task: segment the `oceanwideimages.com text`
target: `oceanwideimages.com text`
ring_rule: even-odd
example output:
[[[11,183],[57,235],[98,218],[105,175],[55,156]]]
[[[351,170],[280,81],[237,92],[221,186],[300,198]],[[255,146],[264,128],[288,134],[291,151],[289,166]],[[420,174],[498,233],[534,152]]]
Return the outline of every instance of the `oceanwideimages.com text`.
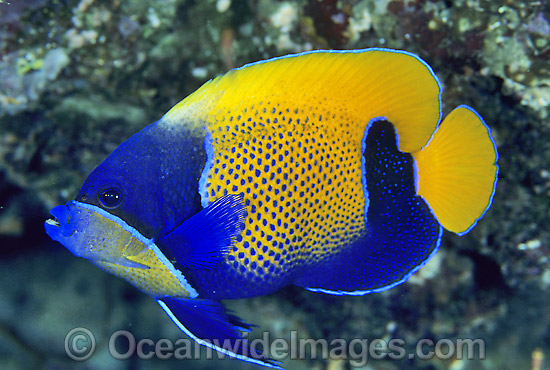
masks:
[[[264,332],[261,338],[248,339],[246,345],[252,354],[259,352],[276,361],[304,359],[320,360],[347,359],[352,366],[363,367],[371,360],[411,360],[415,359],[428,360],[435,358],[442,360],[454,359],[475,360],[485,359],[485,342],[481,339],[462,338],[433,340],[426,338],[419,340],[411,346],[404,340],[399,338],[385,339],[334,339],[330,340],[322,339],[300,338],[298,331],[291,331],[289,338],[273,338],[269,332]],[[201,345],[189,338],[182,338],[175,340],[165,339],[137,338],[128,330],[118,330],[109,337],[107,347],[110,355],[117,360],[126,360],[135,356],[144,360],[154,359],[167,360],[173,359],[181,360],[223,358],[229,357],[222,353]],[[68,332],[65,338],[65,352],[74,361],[85,361],[93,356],[97,348],[96,338],[92,332],[86,328],[78,327]],[[215,345],[231,351],[245,343],[237,342],[215,343]]]

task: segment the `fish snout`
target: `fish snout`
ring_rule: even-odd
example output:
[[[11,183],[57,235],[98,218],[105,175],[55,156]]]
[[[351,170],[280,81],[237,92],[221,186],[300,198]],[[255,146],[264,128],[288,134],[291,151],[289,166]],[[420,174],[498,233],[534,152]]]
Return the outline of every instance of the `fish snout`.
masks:
[[[59,205],[50,210],[50,215],[54,217],[46,220],[44,225],[46,233],[53,239],[59,241],[60,238],[64,237],[68,237],[73,231],[69,226],[70,215],[70,211],[68,205]]]

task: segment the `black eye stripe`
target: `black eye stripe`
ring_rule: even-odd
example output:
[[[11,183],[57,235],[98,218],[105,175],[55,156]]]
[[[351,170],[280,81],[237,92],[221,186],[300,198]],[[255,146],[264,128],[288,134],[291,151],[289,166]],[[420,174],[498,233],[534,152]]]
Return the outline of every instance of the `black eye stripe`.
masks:
[[[109,188],[100,192],[99,197],[99,202],[106,208],[110,209],[117,208],[121,204],[123,199],[122,194],[120,190],[116,188]]]

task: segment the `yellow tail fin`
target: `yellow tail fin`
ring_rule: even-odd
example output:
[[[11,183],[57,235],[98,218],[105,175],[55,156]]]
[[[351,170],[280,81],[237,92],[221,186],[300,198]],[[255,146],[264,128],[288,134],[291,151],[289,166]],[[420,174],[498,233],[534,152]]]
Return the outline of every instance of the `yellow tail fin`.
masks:
[[[496,187],[498,168],[497,162],[498,156],[497,149],[489,129],[478,114],[472,108],[465,106],[459,106],[448,115],[440,125],[430,142],[420,151],[412,153],[416,163],[417,171],[416,175],[417,187],[417,193],[428,203],[441,225],[445,228],[460,235],[467,233],[485,213],[490,206]]]

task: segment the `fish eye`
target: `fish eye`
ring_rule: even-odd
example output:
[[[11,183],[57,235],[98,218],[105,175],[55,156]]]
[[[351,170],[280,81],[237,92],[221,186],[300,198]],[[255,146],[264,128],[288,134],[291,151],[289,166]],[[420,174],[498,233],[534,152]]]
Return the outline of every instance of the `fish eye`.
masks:
[[[121,204],[123,199],[122,194],[120,190],[116,188],[109,188],[102,191],[99,195],[99,201],[105,208],[112,209],[117,208]]]

